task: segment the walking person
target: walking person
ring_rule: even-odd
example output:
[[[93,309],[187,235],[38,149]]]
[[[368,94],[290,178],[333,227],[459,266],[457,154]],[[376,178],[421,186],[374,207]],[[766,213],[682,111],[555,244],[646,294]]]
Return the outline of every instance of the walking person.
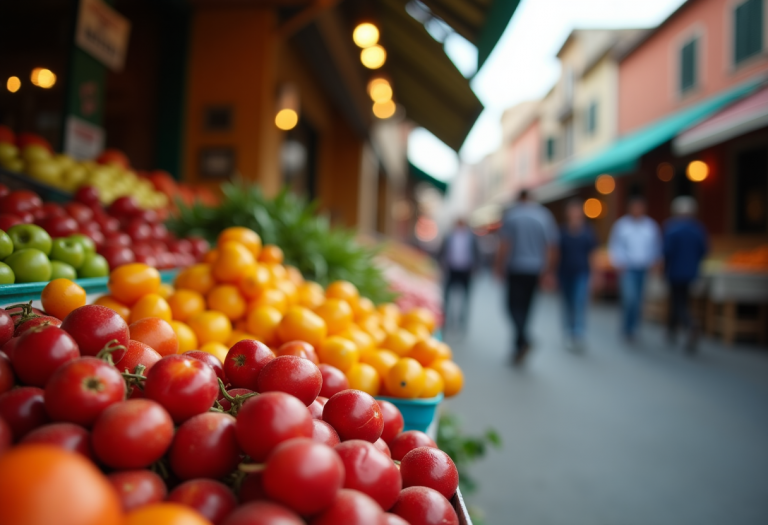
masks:
[[[560,231],[560,252],[558,272],[558,279],[563,296],[564,304],[564,316],[567,347],[577,352],[585,350],[584,343],[586,328],[586,312],[588,307],[591,260],[592,255],[597,245],[597,239],[593,228],[586,222],[583,210],[583,202],[577,198],[568,202],[566,209],[566,221]]]
[[[453,288],[458,287],[462,293],[462,305],[460,319],[460,327],[465,330],[468,322],[469,308],[469,297],[472,274],[479,261],[479,249],[477,239],[464,220],[460,218],[456,222],[454,227],[446,237],[440,249],[440,260],[446,276],[444,291],[444,311],[447,327],[448,323],[450,294]]]
[[[661,259],[661,236],[658,224],[646,214],[645,200],[641,197],[632,197],[628,205],[628,213],[616,221],[611,231],[609,241],[609,256],[612,264],[619,273],[619,284],[623,312],[622,323],[622,334],[630,344],[635,341],[641,318],[645,280],[649,270],[657,266]]]
[[[673,200],[671,209],[673,217],[665,223],[663,233],[663,246],[665,265],[665,272],[669,287],[669,299],[668,332],[670,342],[675,343],[677,327],[682,326],[687,332],[686,350],[692,354],[697,351],[698,328],[689,311],[691,284],[697,279],[701,262],[708,251],[708,240],[705,228],[696,218],[697,210],[697,201],[691,196],[681,196]]]
[[[552,214],[543,206],[530,200],[528,192],[524,190],[519,193],[518,202],[505,213],[500,231],[500,244],[496,264],[496,273],[501,277],[506,277],[507,293],[507,307],[515,328],[516,335],[511,364],[518,366],[522,364],[531,347],[527,329],[530,308],[540,277],[551,277],[557,257],[558,229]]]

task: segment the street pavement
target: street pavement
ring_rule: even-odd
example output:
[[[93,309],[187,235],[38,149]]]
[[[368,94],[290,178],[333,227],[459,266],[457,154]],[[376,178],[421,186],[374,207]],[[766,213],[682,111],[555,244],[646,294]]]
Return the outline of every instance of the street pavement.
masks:
[[[502,436],[503,450],[492,450],[470,470],[481,486],[468,503],[482,510],[487,525],[768,525],[768,349],[743,344],[729,349],[714,341],[703,339],[700,354],[692,358],[667,343],[660,326],[645,324],[638,342],[629,348],[619,336],[618,308],[612,303],[594,303],[589,311],[588,350],[581,356],[566,351],[562,339],[560,303],[555,295],[540,295],[535,303],[532,322],[534,348],[522,370],[508,366],[511,332],[503,306],[503,286],[485,275],[473,287],[469,328],[463,337],[449,325],[445,336],[466,376],[465,390],[443,406],[460,417],[466,432],[478,433],[491,426]]]

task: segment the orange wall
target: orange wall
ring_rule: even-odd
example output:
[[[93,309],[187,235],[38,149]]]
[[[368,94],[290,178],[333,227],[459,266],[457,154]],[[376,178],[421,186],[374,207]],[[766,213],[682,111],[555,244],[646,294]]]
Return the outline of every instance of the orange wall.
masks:
[[[619,133],[624,134],[630,132],[680,109],[742,82],[759,73],[768,71],[768,56],[765,52],[736,67],[733,63],[733,11],[740,1],[734,0],[692,0],[682,10],[666,21],[660,29],[621,62],[619,82]],[[679,63],[680,47],[694,35],[699,36],[697,70],[699,85],[694,91],[682,97],[679,93]]]

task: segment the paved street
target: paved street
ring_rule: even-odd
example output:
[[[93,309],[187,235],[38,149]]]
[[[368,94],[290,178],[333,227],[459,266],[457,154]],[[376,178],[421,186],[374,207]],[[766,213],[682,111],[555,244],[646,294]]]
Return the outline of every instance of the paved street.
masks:
[[[554,296],[540,297],[535,307],[532,330],[535,347],[522,371],[507,366],[510,331],[502,307],[501,286],[485,277],[474,288],[469,332],[462,338],[448,331],[446,337],[467,377],[466,390],[446,405],[461,417],[466,430],[496,427],[504,441],[504,450],[492,452],[472,470],[482,486],[468,501],[483,510],[487,525],[763,525],[768,523],[768,350],[746,345],[728,349],[705,339],[700,355],[693,359],[668,347],[659,326],[646,326],[637,347],[625,347],[618,336],[617,308],[610,304],[595,304],[589,316],[588,353],[578,356],[563,350],[559,304]]]

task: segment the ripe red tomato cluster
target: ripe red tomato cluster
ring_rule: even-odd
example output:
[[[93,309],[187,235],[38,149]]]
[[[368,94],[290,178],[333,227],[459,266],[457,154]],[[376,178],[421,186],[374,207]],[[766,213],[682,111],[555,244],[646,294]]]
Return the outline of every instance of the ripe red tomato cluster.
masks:
[[[359,390],[331,388],[323,379],[337,376],[327,365],[323,371],[308,357],[276,354],[260,341],[242,340],[231,347],[223,363],[208,353],[196,351],[162,356],[148,345],[131,339],[131,328],[113,311],[93,304],[74,309],[64,320],[25,310],[0,310],[0,458],[14,444],[36,443],[54,446],[82,455],[107,472],[125,513],[165,500],[190,507],[215,525],[282,524],[414,525],[459,524],[451,502],[459,482],[455,464],[425,433],[403,430],[404,420],[398,408],[386,401],[379,401]]]

